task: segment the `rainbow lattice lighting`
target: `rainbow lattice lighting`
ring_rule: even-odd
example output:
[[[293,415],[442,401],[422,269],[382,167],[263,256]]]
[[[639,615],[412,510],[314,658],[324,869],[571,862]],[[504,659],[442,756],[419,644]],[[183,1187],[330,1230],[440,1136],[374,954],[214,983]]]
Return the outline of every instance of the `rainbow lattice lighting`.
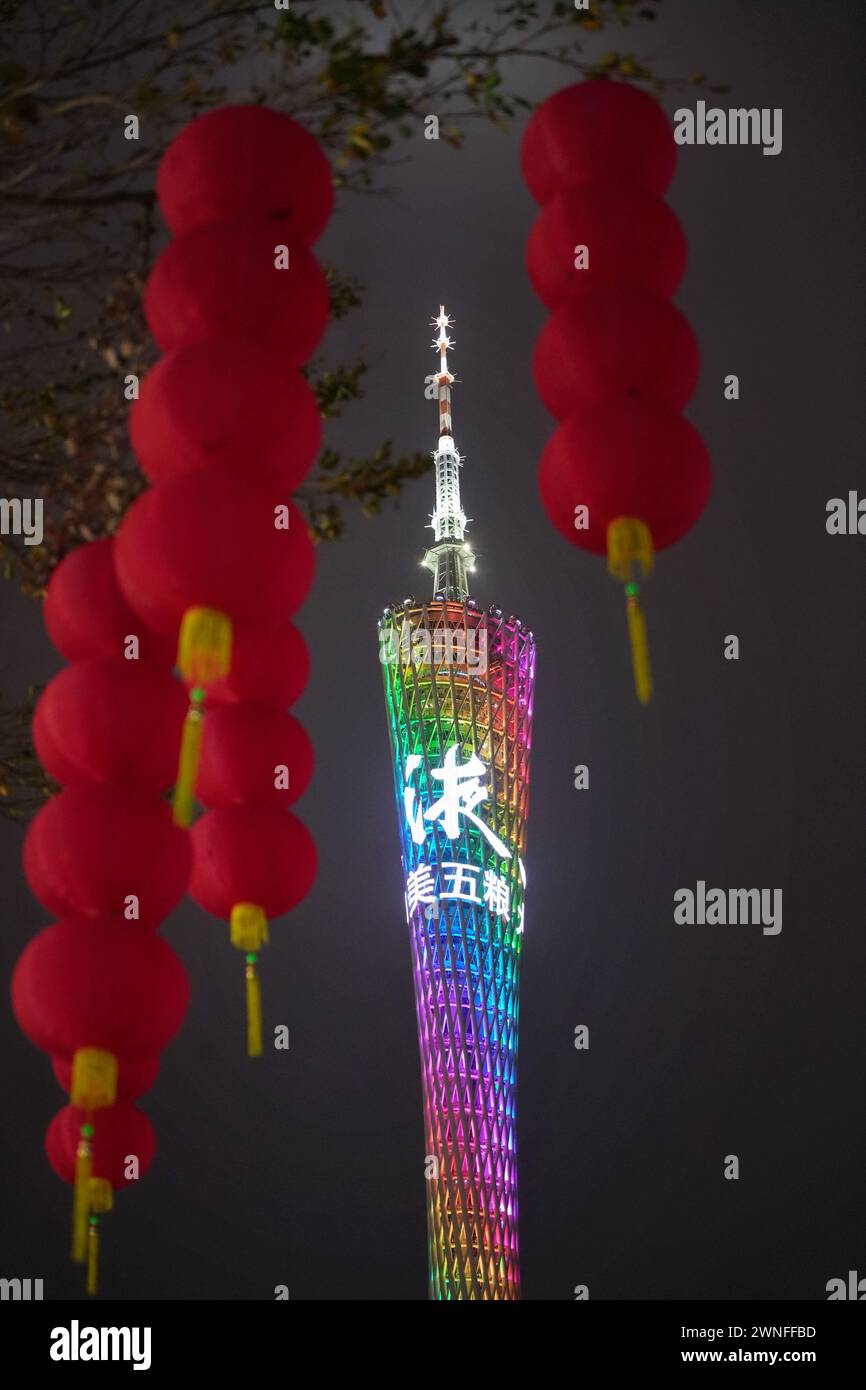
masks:
[[[432,521],[437,541],[424,560],[435,573],[433,602],[412,601],[386,611],[379,629],[402,848],[406,914],[410,932],[424,1099],[430,1296],[435,1299],[514,1299],[520,1296],[515,1115],[519,970],[524,928],[525,850],[535,653],[533,635],[515,618],[504,619],[498,609],[480,610],[466,592],[466,571],[472,567],[459,495],[459,459],[451,439],[450,377],[443,345],[448,321],[443,309],[435,323],[440,327],[440,445],[437,454],[437,508]]]

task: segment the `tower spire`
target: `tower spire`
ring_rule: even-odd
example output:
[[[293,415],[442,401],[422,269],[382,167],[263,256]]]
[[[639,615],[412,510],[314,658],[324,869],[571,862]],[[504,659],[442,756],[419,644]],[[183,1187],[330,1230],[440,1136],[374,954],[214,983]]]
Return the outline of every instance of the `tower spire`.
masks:
[[[439,435],[437,448],[434,452],[436,479],[436,507],[429,523],[434,532],[434,545],[427,550],[422,563],[434,574],[434,596],[464,602],[468,595],[467,573],[473,569],[474,555],[465,540],[466,517],[461,507],[459,473],[462,461],[453,441],[451,413],[451,387],[455,379],[448,367],[448,350],[454,345],[447,331],[452,321],[441,304],[439,315],[431,321],[431,326],[438,328],[438,335],[431,346],[439,353],[440,369],[431,379],[435,384],[439,403]]]

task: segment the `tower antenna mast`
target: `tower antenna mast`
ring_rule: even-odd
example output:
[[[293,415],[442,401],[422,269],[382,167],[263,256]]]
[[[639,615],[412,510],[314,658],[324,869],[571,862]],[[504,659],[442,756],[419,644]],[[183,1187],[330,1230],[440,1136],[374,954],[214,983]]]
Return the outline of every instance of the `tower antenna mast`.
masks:
[[[465,540],[466,517],[461,507],[459,472],[462,460],[454,445],[451,414],[451,387],[455,379],[448,366],[448,350],[455,345],[447,333],[453,322],[441,304],[439,315],[430,324],[440,331],[431,346],[439,353],[440,363],[439,372],[432,378],[436,385],[439,404],[439,434],[437,448],[434,453],[436,477],[436,507],[429,523],[434,533],[434,544],[426,552],[423,563],[434,575],[433,593],[435,597],[464,603],[469,593],[467,575],[474,567],[474,554]]]

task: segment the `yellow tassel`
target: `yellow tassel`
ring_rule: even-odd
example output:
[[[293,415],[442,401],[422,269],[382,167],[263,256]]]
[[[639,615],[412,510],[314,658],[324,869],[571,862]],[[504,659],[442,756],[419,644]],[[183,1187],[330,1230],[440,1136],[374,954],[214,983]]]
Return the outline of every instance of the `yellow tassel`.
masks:
[[[650,701],[653,689],[645,618],[638,597],[639,588],[634,576],[638,570],[645,579],[652,571],[655,559],[650,528],[639,518],[624,516],[610,521],[607,531],[608,566],[610,574],[625,585],[627,618],[636,694],[641,704],[645,705]]]
[[[203,732],[204,711],[202,707],[207,687],[227,675],[231,667],[232,625],[230,618],[219,610],[202,607],[191,607],[184,613],[179,634],[177,664],[184,681],[191,685],[190,695],[191,705],[184,722],[173,803],[173,817],[176,824],[185,828],[191,824]]]
[[[99,1215],[113,1209],[113,1194],[111,1183],[105,1178],[91,1177],[88,1185],[89,1217],[88,1221],[86,1290],[89,1295],[95,1295],[98,1290],[99,1252],[100,1247],[99,1226]]]
[[[186,828],[191,824],[203,733],[204,713],[196,704],[191,704],[184,721],[179,759],[177,778],[173,796],[173,820],[178,826]]]
[[[179,635],[177,664],[184,681],[193,685],[205,687],[229,674],[231,662],[232,626],[230,618],[221,611],[204,607],[190,607],[184,614]]]
[[[116,1101],[118,1064],[115,1054],[96,1048],[81,1048],[76,1051],[73,1057],[70,1099],[72,1105],[84,1111],[91,1111],[112,1106]]]
[[[261,1056],[263,1051],[261,994],[260,983],[256,970],[255,955],[247,955],[246,972],[247,1031],[247,1052],[250,1057]]]
[[[263,944],[268,944],[268,931],[266,914],[259,906],[247,903],[238,903],[232,909],[230,917],[230,937],[232,945],[246,952],[257,952]]]
[[[92,1216],[89,1221],[87,1241],[87,1260],[86,1291],[88,1295],[94,1295],[98,1292],[99,1242],[98,1217]]]
[[[91,1177],[89,1185],[89,1205],[91,1213],[102,1214],[113,1210],[113,1190],[109,1179],[97,1177]]]
[[[232,945],[246,953],[247,1052],[250,1057],[262,1056],[263,1047],[261,993],[260,982],[256,967],[256,954],[268,940],[267,918],[263,910],[255,904],[239,903],[233,907],[230,918],[230,934]]]
[[[92,1126],[83,1124],[76,1154],[73,1200],[72,1238],[71,1258],[75,1261],[81,1263],[85,1261],[87,1254],[87,1239],[90,1190],[90,1183],[92,1175],[92,1147],[90,1140],[92,1133]]]
[[[626,601],[627,617],[636,694],[641,704],[645,705],[650,701],[653,689],[645,618],[636,593],[628,593]]]
[[[653,572],[654,554],[651,533],[647,524],[637,518],[625,516],[610,521],[607,530],[607,544],[608,566],[610,574],[621,582],[626,583],[633,578],[633,568],[638,567],[643,578],[647,578]]]

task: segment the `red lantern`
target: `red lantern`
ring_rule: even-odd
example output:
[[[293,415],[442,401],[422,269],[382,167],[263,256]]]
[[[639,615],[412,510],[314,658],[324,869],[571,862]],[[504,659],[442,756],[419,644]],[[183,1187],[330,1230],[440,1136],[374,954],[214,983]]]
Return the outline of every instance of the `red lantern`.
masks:
[[[210,710],[205,725],[197,784],[198,799],[207,807],[240,805],[244,803],[286,808],[304,794],[312,775],[313,751],[309,737],[300,723],[291,715],[268,707],[244,702]]]
[[[224,614],[234,622],[273,620],[291,613],[304,599],[313,578],[314,552],[305,521],[298,509],[276,491],[250,487],[247,478],[193,474],[162,483],[142,496],[127,513],[117,535],[116,565],[121,586],[129,601],[150,625],[167,636],[176,635],[187,608],[204,607]]]
[[[306,687],[310,666],[309,652],[302,635],[291,622],[276,624],[239,624],[234,630],[231,657],[231,668],[227,676],[211,685],[208,694],[210,702],[231,703],[246,701],[284,709],[294,704]]]
[[[130,1185],[149,1170],[155,1156],[156,1137],[149,1117],[130,1103],[120,1103],[99,1113],[92,1138],[92,1177],[108,1181],[114,1191]],[[47,1128],[45,1139],[45,1150],[51,1167],[64,1182],[73,1185],[76,1177],[76,1154],[82,1125],[87,1121],[87,1113],[68,1104],[57,1112]],[[131,1159],[135,1160],[133,1177]]]
[[[185,894],[190,875],[192,853],[188,833],[174,825],[169,806],[154,794],[116,785],[69,787],[43,806],[31,824],[24,845],[24,870],[30,888],[42,904],[56,916],[115,917],[155,929]]]
[[[556,92],[537,109],[526,128],[521,151],[523,173],[532,194],[541,205],[549,201],[566,186],[600,181],[622,183],[662,196],[673,178],[678,153],[671,125],[658,103],[650,96],[628,84],[605,79],[585,80]]]
[[[333,201],[333,184],[330,168],[318,142],[306,129],[287,116],[262,106],[225,106],[199,116],[183,128],[169,146],[161,162],[157,182],[157,196],[167,222],[175,236],[183,235],[206,223],[242,215],[285,219],[297,241],[308,246],[317,239],[330,215]]]
[[[685,534],[701,515],[709,494],[711,474],[707,451],[698,433],[687,420],[640,401],[619,401],[576,413],[558,426],[543,453],[538,482],[546,512],[562,535],[575,545],[598,554],[606,554],[609,524],[621,517],[637,518],[649,528],[654,550],[664,549]],[[575,514],[578,507],[587,508],[585,527],[583,514]]]
[[[304,378],[280,356],[246,341],[210,340],[174,351],[162,358],[145,378],[130,415],[130,435],[134,451],[144,472],[155,482],[205,467],[219,467],[236,471],[242,458],[245,477],[259,478],[291,490],[300,483],[315,461],[321,443],[322,423],[316,397]]]
[[[189,891],[195,902],[216,916],[229,920],[237,904],[255,904],[268,920],[279,917],[300,903],[312,887],[316,869],[316,848],[306,826],[291,813],[257,806],[211,809],[192,826],[194,859]]]
[[[157,1053],[139,1060],[118,1059],[116,1098],[118,1103],[135,1100],[152,1087],[158,1075],[161,1060]],[[52,1070],[60,1086],[69,1094],[72,1088],[72,1062],[66,1059],[55,1057],[52,1061]]]
[[[699,370],[699,349],[694,335],[685,317],[671,303],[647,292],[626,287],[609,287],[587,291],[563,302],[543,327],[534,351],[533,370],[537,390],[549,412],[562,420],[577,410],[615,400],[638,399],[678,413],[685,407],[696,386]]]
[[[326,277],[311,254],[292,239],[286,223],[275,220],[241,218],[208,224],[171,242],[159,257],[148,280],[143,303],[150,332],[164,352],[214,339],[241,338],[283,356],[287,367],[297,367],[311,356],[323,333],[328,319],[330,298]]]
[[[674,294],[685,271],[687,250],[680,224],[668,205],[652,194],[628,186],[600,183],[566,189],[546,205],[535,221],[527,243],[526,256],[527,269],[535,291],[548,307],[554,308],[566,298],[600,286],[628,285],[668,298]]]
[[[245,954],[248,1056],[260,1056],[263,1050],[261,993],[257,967],[258,953],[268,940],[268,921],[294,908],[308,892],[316,875],[316,847],[306,827],[289,812],[249,804],[209,810],[192,828],[194,863],[189,895],[206,910],[229,921],[231,943]]]
[[[539,485],[544,506],[554,525],[572,543],[607,557],[610,574],[625,585],[626,609],[636,693],[641,703],[647,704],[653,691],[645,620],[639,598],[638,576],[647,577],[653,569],[654,553],[683,536],[700,516],[710,490],[710,466],[707,452],[696,430],[684,419],[637,400],[623,400],[576,412],[560,425],[544,450],[539,473]]]
[[[50,775],[63,784],[74,785],[107,782],[130,784],[160,792],[171,786],[175,778],[179,744],[187,703],[182,686],[171,676],[141,661],[128,661],[120,657],[97,657],[68,666],[52,679],[37,702],[33,723],[33,737],[39,760]]]
[[[174,665],[175,653],[172,647],[145,628],[121,594],[114,570],[114,538],[104,538],[80,546],[66,555],[54,572],[47,587],[43,608],[46,628],[53,645],[70,662],[94,656],[123,656],[130,648],[129,637],[138,637],[139,658],[169,669]]]
[[[12,1006],[22,1032],[38,1047],[53,1057],[71,1059],[80,1048],[96,1048],[113,1054],[116,1058],[143,1059],[167,1046],[178,1030],[188,1007],[189,987],[185,970],[175,952],[159,936],[107,918],[98,920],[69,919],[44,929],[29,942],[18,961],[12,979]]]

